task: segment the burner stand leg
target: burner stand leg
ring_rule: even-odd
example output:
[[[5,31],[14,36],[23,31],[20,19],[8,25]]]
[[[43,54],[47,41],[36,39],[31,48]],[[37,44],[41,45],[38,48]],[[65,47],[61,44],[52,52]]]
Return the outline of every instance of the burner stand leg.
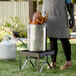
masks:
[[[51,70],[51,67],[48,61],[48,55],[45,56],[47,56],[47,60],[46,61],[48,65],[50,68]]]

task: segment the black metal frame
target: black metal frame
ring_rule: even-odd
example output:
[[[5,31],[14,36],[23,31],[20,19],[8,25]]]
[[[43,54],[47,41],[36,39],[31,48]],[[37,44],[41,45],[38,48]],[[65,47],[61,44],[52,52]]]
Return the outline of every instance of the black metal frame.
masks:
[[[50,68],[51,68],[51,67],[48,60],[48,56],[53,55],[54,55],[54,51],[49,50],[45,51],[40,51],[42,52],[38,51],[40,52],[31,52],[27,50],[22,50],[21,52],[20,50],[19,63],[19,68],[23,70],[28,60],[30,62],[33,67],[38,67],[38,72],[40,72],[41,73],[45,64],[46,62]],[[45,57],[46,55],[46,61],[43,61],[43,66],[42,64],[41,70],[39,64],[41,58]],[[21,56],[26,56],[26,59],[22,67],[21,66]],[[35,59],[35,65],[33,64],[30,58],[27,57],[31,57]],[[37,59],[37,63],[36,61]]]

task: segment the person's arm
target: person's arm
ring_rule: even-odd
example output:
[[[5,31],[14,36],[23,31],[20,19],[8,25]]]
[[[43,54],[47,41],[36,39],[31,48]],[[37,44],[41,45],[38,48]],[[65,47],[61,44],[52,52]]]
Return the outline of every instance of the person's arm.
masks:
[[[71,0],[66,0],[67,2],[66,3],[66,5],[68,10],[69,16],[70,14],[69,25],[70,25],[69,28],[72,28],[73,27],[75,23],[74,18],[74,6],[72,2],[71,4],[71,1]],[[69,1],[70,1],[69,3],[68,1]]]

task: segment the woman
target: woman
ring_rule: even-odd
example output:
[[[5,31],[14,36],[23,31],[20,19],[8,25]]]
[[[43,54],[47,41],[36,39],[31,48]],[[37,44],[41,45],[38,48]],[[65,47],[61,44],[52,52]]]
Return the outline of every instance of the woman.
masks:
[[[47,21],[48,26],[47,29],[47,36],[49,37],[50,41],[50,48],[51,50],[55,50],[54,61],[54,66],[53,63],[52,61],[51,63],[50,65],[52,68],[56,66],[56,59],[58,50],[57,41],[59,39],[61,41],[64,52],[66,58],[66,62],[65,63],[61,68],[62,69],[66,69],[71,67],[72,66],[71,57],[71,47],[70,43],[68,39],[69,37],[69,33],[68,23],[67,8],[70,16],[69,22],[70,26],[69,27],[72,28],[74,24],[74,13],[73,9],[74,11],[73,7],[73,3],[72,5],[71,0],[43,0],[43,10],[42,10],[44,15],[46,13],[49,11],[49,13]],[[51,56],[51,58],[53,62],[53,56]]]

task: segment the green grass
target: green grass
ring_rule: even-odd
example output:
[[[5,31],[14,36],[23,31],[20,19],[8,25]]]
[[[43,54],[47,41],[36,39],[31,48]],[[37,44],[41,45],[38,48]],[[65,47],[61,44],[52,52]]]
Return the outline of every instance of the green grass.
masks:
[[[76,43],[71,43],[72,49],[72,61],[73,65],[71,69],[63,70],[60,69],[60,65],[61,66],[65,63],[65,59],[61,44],[60,43],[58,40],[58,49],[59,47],[58,51],[57,62],[57,67],[55,69],[49,70],[51,69],[47,70],[47,65],[46,63],[41,74],[37,72],[37,67],[36,69],[31,66],[29,62],[27,62],[29,63],[25,65],[27,66],[23,69],[25,70],[20,70],[19,67],[19,49],[23,49],[21,48],[25,49],[23,45],[21,44],[18,45],[17,57],[16,60],[7,61],[3,60],[0,60],[0,76],[76,76]],[[25,57],[22,57],[22,65],[25,60]],[[49,58],[49,62],[52,62],[50,60],[50,56]],[[42,59],[43,60],[46,58]]]

